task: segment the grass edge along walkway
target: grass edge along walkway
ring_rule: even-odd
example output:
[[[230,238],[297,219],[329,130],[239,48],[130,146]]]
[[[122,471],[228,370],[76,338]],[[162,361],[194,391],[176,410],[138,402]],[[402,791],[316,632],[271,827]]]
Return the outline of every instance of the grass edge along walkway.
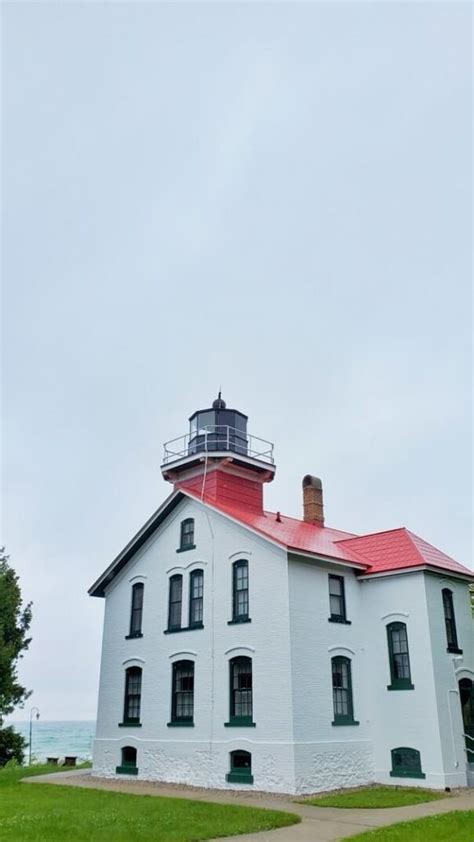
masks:
[[[446,792],[413,787],[383,786],[371,786],[315,796],[300,800],[296,803],[323,808],[364,809],[373,809],[402,807],[439,800],[447,797]]]
[[[189,800],[185,798],[151,797],[144,795],[71,787],[55,787],[46,782],[33,786],[20,785],[21,779],[37,775],[60,772],[57,767],[40,766],[0,770],[0,781],[2,809],[0,816],[0,841],[31,842],[40,838],[46,842],[59,838],[67,842],[87,842],[91,839],[98,842],[157,842],[189,842],[246,834],[290,826],[301,821],[299,815],[281,810],[265,809],[261,807],[223,804]]]
[[[446,842],[450,840],[454,842],[472,842],[474,838],[474,810],[443,813],[422,818],[389,825],[349,837],[346,842]]]

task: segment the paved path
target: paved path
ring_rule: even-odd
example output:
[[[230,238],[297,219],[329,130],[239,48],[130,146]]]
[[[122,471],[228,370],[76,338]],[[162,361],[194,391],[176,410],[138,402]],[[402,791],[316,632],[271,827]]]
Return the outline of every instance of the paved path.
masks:
[[[405,807],[378,809],[357,809],[319,808],[294,802],[288,796],[263,793],[221,790],[210,790],[179,785],[151,782],[98,778],[92,776],[90,770],[55,773],[25,778],[24,783],[47,783],[167,797],[175,797],[214,802],[236,804],[288,811],[300,815],[301,824],[275,830],[227,837],[228,842],[337,842],[358,833],[394,823],[457,810],[474,810],[474,790],[462,790],[462,794],[451,796],[441,800]]]

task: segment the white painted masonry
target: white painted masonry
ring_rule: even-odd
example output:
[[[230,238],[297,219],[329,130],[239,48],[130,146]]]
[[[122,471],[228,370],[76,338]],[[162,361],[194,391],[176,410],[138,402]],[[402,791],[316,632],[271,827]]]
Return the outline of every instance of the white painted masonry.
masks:
[[[94,774],[114,777],[124,745],[137,748],[138,778],[193,784],[205,787],[239,789],[243,784],[228,783],[229,753],[240,748],[252,753],[253,789],[287,793],[306,793],[375,781],[440,788],[467,785],[467,766],[458,685],[459,677],[474,678],[474,643],[467,582],[446,573],[409,572],[373,577],[359,575],[349,566],[292,554],[201,502],[184,497],[105,589],[105,611],[96,740],[94,747]],[[189,575],[196,568],[204,571],[204,628],[167,633],[169,578],[177,572],[183,576],[182,626],[188,625]],[[229,719],[229,660],[239,654],[253,658],[253,727],[225,727]],[[172,662],[183,659],[194,661],[194,727],[170,727]],[[390,680],[386,625],[399,619],[407,628],[413,690],[387,690]],[[351,659],[354,717],[358,725],[333,725],[331,658],[339,654]],[[232,563],[240,558],[249,561],[250,622],[229,625],[232,615]],[[130,665],[143,668],[140,727],[121,726],[123,715],[125,671]],[[409,747],[419,750],[425,779],[399,779],[390,776],[392,748]],[[328,573],[344,576],[348,624],[329,622]],[[453,590],[460,655],[448,654],[441,591],[446,586]],[[142,638],[125,639],[129,631],[132,584],[144,583]],[[195,548],[178,554],[181,521],[188,516],[195,519]]]

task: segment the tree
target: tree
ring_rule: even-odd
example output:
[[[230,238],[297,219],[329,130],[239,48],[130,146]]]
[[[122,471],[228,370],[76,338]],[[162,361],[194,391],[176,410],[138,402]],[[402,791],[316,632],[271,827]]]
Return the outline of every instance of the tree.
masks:
[[[18,576],[9,563],[9,559],[3,546],[0,550],[0,767],[13,758],[22,763],[26,741],[12,729],[3,727],[3,718],[14,710],[18,706],[22,706],[31,693],[19,683],[17,672],[18,661],[32,640],[27,635],[32,620],[31,602],[23,606]]]

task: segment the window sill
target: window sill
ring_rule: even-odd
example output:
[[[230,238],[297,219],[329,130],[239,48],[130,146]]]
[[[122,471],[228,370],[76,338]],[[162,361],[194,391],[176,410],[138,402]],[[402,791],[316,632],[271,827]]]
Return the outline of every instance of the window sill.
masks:
[[[194,727],[194,722],[188,721],[171,721],[167,723],[167,727]]]
[[[335,615],[328,618],[328,622],[332,622],[342,624],[352,624],[352,622],[343,617],[335,616]]]
[[[129,634],[125,636],[126,641],[127,640],[131,639],[142,638],[143,636],[144,635],[140,632],[136,632],[138,633]]]
[[[234,618],[226,623],[229,625],[247,623],[251,622],[251,618],[249,617],[244,617],[240,618]]]
[[[352,719],[341,719],[339,720],[335,720],[331,722],[332,726],[359,726],[360,722]]]
[[[116,774],[129,775],[137,775],[139,771],[137,767],[129,766],[131,767],[125,766],[117,766],[115,772],[116,770]]]
[[[245,720],[234,719],[224,723],[224,727],[256,727],[256,723],[249,719]]]
[[[253,784],[254,780],[252,775],[248,775],[236,772],[231,772],[226,775],[226,781],[232,783]]]
[[[142,727],[142,724],[138,722],[120,722],[122,723],[118,723],[118,727]]]
[[[410,683],[406,683],[408,684],[395,684],[387,685],[387,690],[391,691],[406,690],[414,690],[415,686]]]
[[[168,634],[175,633],[191,631],[204,628],[204,624],[200,623],[201,624],[197,624],[190,626],[186,627],[172,628],[164,630],[163,634]]]
[[[449,646],[447,647],[447,651],[448,653],[457,654],[463,654],[463,650],[459,648],[451,646]]]
[[[399,771],[395,772],[390,770],[390,776],[397,778],[410,778],[425,779],[426,777],[425,773],[412,771],[407,772]]]
[[[187,551],[196,549],[196,545],[194,544],[193,544],[186,546],[177,548],[176,551],[177,553],[181,553]]]

